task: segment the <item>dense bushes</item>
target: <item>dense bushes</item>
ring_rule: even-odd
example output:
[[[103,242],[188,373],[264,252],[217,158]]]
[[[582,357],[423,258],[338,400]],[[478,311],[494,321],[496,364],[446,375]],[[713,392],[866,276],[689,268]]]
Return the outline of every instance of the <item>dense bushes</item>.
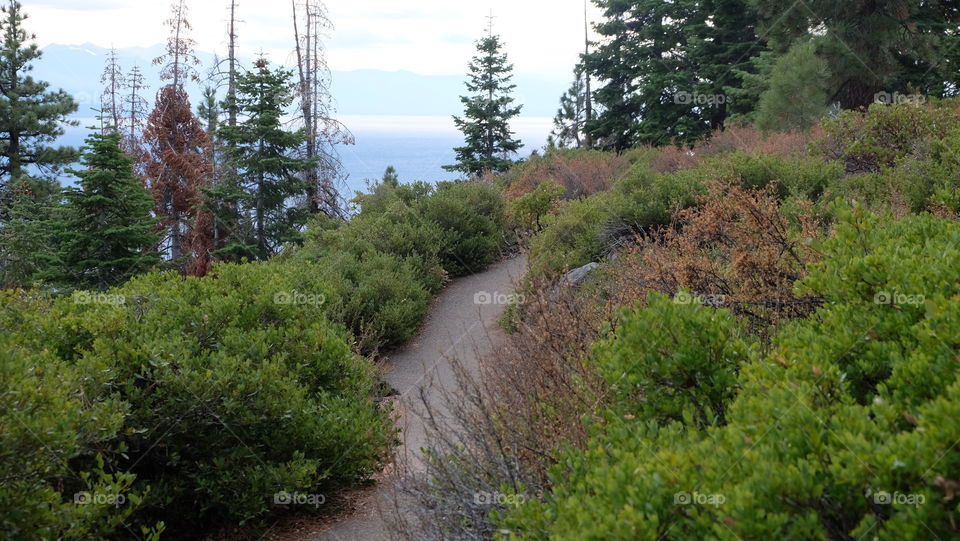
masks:
[[[609,190],[618,178],[630,168],[633,163],[642,160],[646,166],[650,159],[644,155],[653,153],[649,151],[636,151],[630,154],[624,155],[585,149],[550,149],[544,156],[534,155],[528,160],[516,166],[504,176],[504,181],[508,186],[507,193],[508,197],[515,198],[535,190],[537,186],[546,182],[553,182],[563,187],[568,198],[578,198]]]
[[[711,309],[696,303],[685,303],[654,293],[639,315],[625,313],[618,326],[616,339],[600,344],[595,355],[620,417],[627,415],[656,421],[664,426],[674,421],[702,427],[723,423],[727,404],[737,392],[736,379],[739,365],[748,355],[750,346],[740,337],[739,324],[727,311]]]
[[[69,444],[61,458],[69,472],[96,472],[100,456],[106,474],[128,475],[133,490],[148,494],[128,522],[147,525],[162,519],[175,534],[183,535],[195,528],[253,520],[275,510],[275,493],[316,493],[355,483],[377,471],[393,436],[386,413],[375,406],[377,384],[371,365],[351,352],[346,333],[328,324],[323,303],[330,290],[306,269],[291,270],[288,264],[217,265],[211,278],[194,279],[167,273],[143,276],[97,297],[80,291],[71,297],[46,299],[9,292],[0,308],[0,326],[15,329],[16,350],[50,357],[35,369],[63,373],[63,386],[29,398],[49,400],[59,417],[35,416],[36,434],[63,434]],[[100,495],[102,489],[63,471],[64,482],[54,485],[68,502],[79,489]],[[127,537],[126,530],[117,525],[109,537]],[[39,465],[31,468],[37,477],[50,475]],[[37,488],[39,497],[51,491]],[[43,520],[30,528],[48,526]]]
[[[869,535],[881,539],[951,538],[955,536],[953,491],[960,466],[960,455],[955,448],[960,397],[956,358],[960,325],[956,271],[960,262],[960,225],[924,215],[895,221],[860,211],[843,217],[835,236],[823,245],[825,257],[799,289],[825,298],[828,303],[812,317],[783,329],[769,354],[753,353],[741,367],[736,398],[727,408],[726,421],[697,431],[690,419],[665,425],[658,421],[656,403],[647,408],[644,400],[674,388],[669,379],[644,378],[644,392],[626,393],[594,429],[592,441],[583,451],[566,452],[555,470],[554,487],[542,502],[532,502],[509,514],[501,525],[518,538],[595,539],[739,539],[836,539]],[[697,317],[713,308],[699,307],[667,314],[647,309],[634,316],[640,323],[620,327],[616,333],[625,350],[606,362],[617,366],[635,351],[636,358],[680,350],[648,343],[651,328],[692,330],[691,340],[710,338],[710,327],[696,326]],[[620,413],[635,404],[629,416]],[[729,328],[720,335],[735,337]]]
[[[633,243],[635,236],[650,237],[671,225],[675,212],[694,207],[707,192],[709,181],[723,181],[746,188],[763,188],[774,185],[780,198],[794,197],[815,200],[841,177],[843,167],[819,158],[774,156],[736,152],[719,158],[709,159],[696,168],[661,174],[642,168],[633,171],[621,179],[611,191],[561,205],[554,215],[544,219],[545,231],[531,241],[531,266],[529,276],[535,279],[548,278],[567,268],[575,268],[595,260],[626,243]]]
[[[431,293],[437,291],[450,276],[459,276],[483,270],[499,255],[503,239],[505,205],[498,189],[490,185],[461,182],[440,184],[435,188],[422,183],[403,185],[386,182],[374,186],[370,193],[359,197],[360,212],[349,222],[337,228],[316,227],[308,233],[306,244],[293,258],[310,262],[333,288],[329,306],[329,316],[349,327],[358,338],[362,351],[368,353],[404,342],[413,335],[426,313]]]

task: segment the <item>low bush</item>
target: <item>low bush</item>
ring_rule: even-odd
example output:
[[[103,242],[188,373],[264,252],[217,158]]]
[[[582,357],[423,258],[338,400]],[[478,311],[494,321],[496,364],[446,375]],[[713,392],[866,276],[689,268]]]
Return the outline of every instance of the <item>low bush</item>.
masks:
[[[960,130],[960,103],[954,100],[920,105],[892,105],[874,104],[866,111],[844,111],[834,119],[828,119],[823,122],[825,137],[814,146],[819,153],[829,159],[843,163],[849,174],[877,173],[886,168],[894,167],[898,161],[929,145],[933,141],[941,140]]]
[[[504,182],[507,186],[507,196],[512,199],[534,191],[540,184],[552,182],[564,187],[567,198],[579,198],[609,190],[620,176],[627,171],[636,160],[641,158],[637,155],[618,155],[614,153],[583,149],[551,149],[543,156],[536,155],[516,167],[505,175]]]
[[[421,201],[418,210],[423,219],[438,224],[445,235],[445,240],[441,247],[440,257],[443,268],[453,276],[461,276],[481,271],[494,261],[499,254],[503,239],[503,229],[505,222],[505,203],[499,190],[492,185],[467,182],[448,182],[438,184],[436,192]]]
[[[605,248],[601,239],[601,232],[604,224],[612,217],[610,193],[602,193],[580,200],[564,201],[559,205],[555,214],[546,216],[543,222],[545,229],[531,240],[528,273],[528,279],[536,281],[551,278],[564,271],[584,265],[599,258],[603,253]]]
[[[662,425],[681,422],[702,428],[724,424],[727,405],[736,394],[739,365],[749,355],[749,346],[735,318],[727,310],[715,310],[698,303],[685,303],[653,292],[645,307],[636,312],[625,311],[619,321],[615,338],[598,344],[594,357],[608,387],[617,415],[653,420]]]
[[[360,351],[369,352],[402,344],[411,338],[426,315],[431,299],[430,290],[423,284],[424,278],[422,271],[406,260],[389,253],[368,250],[364,252],[346,251],[331,252],[315,264],[317,276],[333,290],[325,306],[330,317],[352,329]]]
[[[307,269],[291,271],[290,262],[216,266],[210,278],[186,278],[171,273],[145,275],[98,297],[79,291],[71,297],[24,301],[11,294],[0,307],[0,325],[15,328],[18,347],[55,357],[39,369],[56,371],[60,363],[76,367],[77,377],[64,388],[69,397],[80,397],[84,406],[104,410],[96,419],[97,438],[86,437],[93,426],[70,428],[73,409],[66,403],[60,429],[78,450],[69,450],[71,471],[96,472],[98,455],[108,479],[126,480],[125,475],[135,476],[131,491],[149,492],[129,521],[146,526],[162,520],[173,535],[182,536],[224,523],[244,523],[276,512],[275,493],[323,493],[359,482],[378,470],[393,439],[387,412],[375,406],[377,383],[371,364],[353,354],[345,331],[327,322],[324,303],[331,291]],[[41,468],[34,476],[47,477]],[[114,536],[128,535],[118,528]]]
[[[370,192],[356,198],[361,210],[350,222],[334,227],[324,227],[321,222],[307,232],[305,245],[290,259],[309,263],[333,289],[328,308],[329,317],[347,326],[357,338],[360,352],[372,355],[381,348],[399,345],[413,336],[426,314],[431,293],[438,291],[451,276],[459,276],[483,270],[499,256],[504,237],[506,214],[502,193],[496,187],[472,182],[441,183],[435,188],[423,183],[404,185],[387,182],[373,186]]]
[[[762,539],[838,539],[868,536],[879,539],[953,538],[956,531],[956,492],[960,455],[956,447],[956,417],[960,412],[960,385],[956,355],[960,333],[960,291],[954,271],[960,263],[960,225],[924,214],[897,221],[858,211],[844,215],[834,237],[824,243],[824,258],[798,287],[798,293],[824,297],[826,304],[811,317],[783,328],[769,353],[752,352],[740,366],[735,397],[726,408],[726,421],[699,430],[693,416],[664,425],[653,401],[647,410],[647,393],[628,393],[593,426],[591,440],[585,449],[564,452],[553,472],[553,488],[542,498],[498,514],[502,535],[517,539]],[[680,340],[658,349],[649,329],[686,329],[697,335],[684,338],[711,344],[709,327],[696,324],[706,307],[676,311],[681,321],[663,322],[664,313],[638,312],[639,325],[618,327],[616,340],[627,340],[615,359],[642,359],[675,351]]]

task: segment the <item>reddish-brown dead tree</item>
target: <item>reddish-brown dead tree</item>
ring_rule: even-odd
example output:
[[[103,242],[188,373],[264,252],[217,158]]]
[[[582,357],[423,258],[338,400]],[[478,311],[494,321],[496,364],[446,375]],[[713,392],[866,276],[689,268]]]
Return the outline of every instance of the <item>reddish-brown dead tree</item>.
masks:
[[[163,248],[172,261],[179,262],[185,259],[184,270],[195,275],[205,274],[209,266],[209,239],[203,238],[212,236],[209,219],[201,210],[200,188],[208,182],[212,172],[208,157],[209,137],[198,118],[194,115],[184,85],[187,80],[199,80],[195,68],[200,63],[194,53],[195,42],[187,36],[191,28],[186,18],[187,10],[182,0],[173,5],[173,15],[167,23],[171,30],[166,53],[153,62],[161,67],[161,78],[170,83],[160,89],[154,110],[150,114],[144,134],[145,147],[144,166],[148,186],[155,199],[155,211],[166,233]]]

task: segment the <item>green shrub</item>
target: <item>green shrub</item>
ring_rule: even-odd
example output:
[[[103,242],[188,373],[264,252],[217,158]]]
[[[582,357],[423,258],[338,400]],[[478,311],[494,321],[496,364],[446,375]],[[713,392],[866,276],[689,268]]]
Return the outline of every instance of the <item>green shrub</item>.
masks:
[[[737,374],[740,362],[746,358],[749,348],[742,338],[737,322],[729,312],[705,307],[695,302],[679,302],[693,297],[682,291],[675,300],[653,293],[646,307],[638,311],[624,311],[619,320],[615,338],[597,345],[594,353],[619,415],[632,415],[666,424],[687,419],[701,427],[724,423],[726,405],[735,394]]]
[[[563,201],[558,207],[556,214],[546,216],[543,223],[545,227],[541,234],[531,240],[529,260],[528,277],[535,280],[549,278],[565,270],[578,267],[596,260],[602,255],[604,247],[600,237],[603,224],[611,217],[610,194],[602,193],[580,200]]]
[[[12,335],[4,334],[0,336],[0,477],[0,529],[5,539],[39,540],[44,539],[102,539],[125,531],[123,523],[141,506],[143,493],[132,489],[136,476],[128,473],[107,474],[95,458],[97,450],[109,445],[119,432],[128,409],[125,404],[115,400],[85,400],[74,391],[80,386],[78,370],[58,359],[48,351],[32,352],[15,342]],[[10,298],[14,292],[3,292],[2,305],[21,302]]]
[[[658,174],[648,171],[626,178],[618,184],[613,193],[612,201],[616,222],[628,226],[634,233],[649,233],[671,224],[674,211],[693,207],[706,192],[704,182],[716,176],[704,166],[665,174]]]
[[[827,301],[811,318],[784,327],[769,352],[753,354],[741,367],[737,382],[739,391],[726,410],[727,425],[694,429],[689,419],[662,426],[654,401],[646,415],[622,415],[617,405],[603,412],[586,450],[564,452],[553,474],[553,488],[543,497],[498,517],[499,527],[518,539],[846,539],[947,539],[955,537],[958,503],[954,496],[960,464],[960,452],[956,445],[960,408],[957,351],[960,346],[960,287],[955,274],[960,262],[960,224],[924,215],[897,221],[860,212],[843,214],[835,236],[823,245],[825,257],[798,288]],[[682,340],[675,338],[660,355],[650,350],[661,345],[655,340],[636,340],[635,359],[657,360]],[[677,315],[697,321],[698,312],[691,310]],[[702,343],[710,336],[709,327],[698,330]],[[673,322],[662,328],[698,328]],[[625,346],[618,359],[628,359],[631,353]]]
[[[760,153],[742,153],[738,152],[712,162],[717,169],[721,177],[737,181],[745,188],[762,188],[775,182],[778,188],[778,193],[781,198],[792,196],[805,198],[814,201],[820,198],[826,189],[840,180],[843,175],[843,165],[837,162],[829,162],[817,157],[789,157]]]
[[[553,182],[546,182],[537,186],[535,190],[511,201],[509,205],[509,214],[512,220],[517,226],[529,230],[541,231],[543,227],[541,221],[549,213],[554,210],[560,198],[565,193],[565,188]]]
[[[845,164],[848,173],[879,172],[883,169],[895,166],[898,161],[910,155],[926,142],[940,140],[960,130],[960,110],[954,100],[921,106],[909,105],[891,105],[874,104],[866,111],[845,111],[835,118],[826,120],[822,123],[826,136],[817,146],[818,151],[828,159],[837,160]]]
[[[505,221],[505,205],[500,191],[493,186],[470,182],[450,182],[438,184],[436,193],[420,202],[418,210],[424,220],[438,224],[446,235],[440,254],[442,267],[454,277],[481,271],[494,261],[498,255],[503,241],[503,228]]]
[[[331,291],[306,269],[294,270],[290,264],[217,265],[211,278],[195,279],[168,273],[145,275],[105,294],[108,305],[82,292],[33,307],[26,315],[9,315],[17,306],[3,306],[3,320],[20,320],[17,342],[58,353],[63,362],[75,363],[80,374],[70,390],[95,403],[113,401],[127,405],[122,424],[112,438],[100,444],[107,472],[129,472],[137,476],[134,488],[150,487],[150,495],[136,515],[142,521],[164,520],[175,535],[186,535],[191,529],[258,519],[275,510],[274,494],[281,492],[316,493],[354,484],[378,470],[384,453],[392,440],[386,413],[375,406],[376,382],[371,365],[352,354],[345,332],[327,323],[323,305]]]
[[[326,266],[323,260],[327,257],[336,257],[340,254],[349,253],[360,259],[371,253],[384,254],[402,261],[416,271],[415,282],[430,291],[439,290],[443,282],[443,272],[440,253],[449,236],[435,223],[425,219],[414,209],[395,199],[383,213],[362,213],[356,216],[348,223],[335,230],[321,231],[315,234],[308,232],[307,241],[302,252],[307,259],[321,267]]]
[[[424,275],[408,261],[391,254],[371,250],[358,254],[346,251],[330,253],[317,263],[316,268],[317,276],[332,288],[332,294],[325,305],[330,318],[347,326],[358,340],[361,352],[373,352],[380,348],[399,345],[411,339],[427,313],[430,302],[430,293],[422,283]]]

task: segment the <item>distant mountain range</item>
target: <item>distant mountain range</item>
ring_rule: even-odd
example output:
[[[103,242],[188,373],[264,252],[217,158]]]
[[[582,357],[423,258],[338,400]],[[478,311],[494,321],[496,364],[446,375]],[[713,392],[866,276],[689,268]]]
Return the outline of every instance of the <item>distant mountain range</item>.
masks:
[[[463,112],[459,97],[464,91],[464,76],[452,75],[422,75],[404,71],[390,72],[373,70],[333,71],[333,92],[339,115],[401,116],[447,116]],[[61,88],[73,94],[81,104],[80,116],[88,118],[96,115],[88,109],[98,107],[102,89],[100,78],[109,49],[89,44],[78,46],[53,44],[43,48],[43,57],[35,64],[34,73],[36,78],[50,82],[54,88]],[[523,117],[553,117],[560,97],[568,85],[567,81],[517,75],[514,81],[517,86],[515,96],[518,102],[524,104]],[[161,85],[152,60],[163,53],[163,45],[158,45],[148,48],[130,48],[118,49],[118,56],[125,72],[136,64],[144,74],[152,96]],[[214,54],[201,52],[197,54],[203,63],[202,70],[208,70],[214,61]],[[197,83],[189,89],[195,104],[202,91],[203,83]]]

